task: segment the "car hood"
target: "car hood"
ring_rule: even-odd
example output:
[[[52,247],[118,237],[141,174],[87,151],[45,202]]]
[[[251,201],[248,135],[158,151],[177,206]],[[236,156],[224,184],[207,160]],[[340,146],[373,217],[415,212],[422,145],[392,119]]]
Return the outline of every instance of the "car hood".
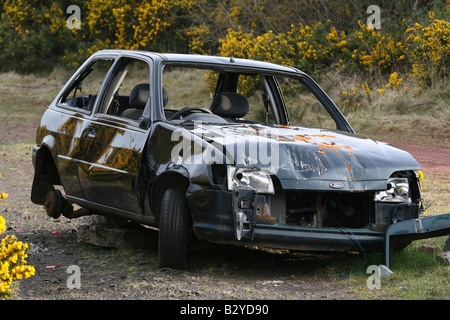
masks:
[[[269,126],[257,124],[246,125],[213,125],[203,124],[194,128],[191,132],[205,141],[211,146],[206,152],[210,162],[220,162],[234,165],[238,167],[259,168],[276,176],[284,189],[300,189],[321,190],[332,189],[356,191],[371,190],[385,190],[386,182],[393,172],[404,170],[417,170],[421,167],[409,153],[391,145],[353,134],[328,130],[289,126]]]

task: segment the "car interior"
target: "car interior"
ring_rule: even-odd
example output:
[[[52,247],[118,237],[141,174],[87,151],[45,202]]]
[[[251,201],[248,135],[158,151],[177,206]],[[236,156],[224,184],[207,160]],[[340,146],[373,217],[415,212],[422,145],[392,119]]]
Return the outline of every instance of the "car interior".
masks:
[[[276,97],[270,96],[269,84],[266,76],[257,74],[192,68],[175,65],[163,68],[163,106],[165,119],[178,124],[198,122],[223,124],[238,123],[255,123],[278,124],[289,121],[273,104],[283,102],[277,102]],[[110,78],[110,83],[104,95],[105,100],[100,102],[95,112],[124,118],[138,122],[150,98],[150,86],[149,82],[150,66],[144,61],[135,59],[123,58],[118,64]],[[113,60],[99,60],[81,72],[61,99],[60,104],[91,113],[97,101],[97,97],[103,81],[111,68]],[[316,110],[317,101],[310,98],[305,99],[304,92],[300,90],[301,95],[290,94],[299,88],[288,82],[280,82],[280,87],[290,93],[282,96],[286,101],[286,106],[298,121],[295,125],[323,127],[327,120],[321,120],[326,112],[312,112],[310,117],[305,121],[308,114],[305,106],[312,105]]]

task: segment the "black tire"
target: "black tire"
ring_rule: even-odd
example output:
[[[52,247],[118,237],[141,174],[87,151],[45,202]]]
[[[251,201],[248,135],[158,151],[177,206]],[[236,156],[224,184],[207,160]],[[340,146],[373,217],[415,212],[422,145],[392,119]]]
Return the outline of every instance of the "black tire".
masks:
[[[187,241],[189,214],[187,202],[184,193],[183,189],[167,189],[164,194],[162,201],[160,217],[159,230],[158,255],[158,262],[159,268],[163,268],[184,269],[188,268],[186,249],[187,245]]]

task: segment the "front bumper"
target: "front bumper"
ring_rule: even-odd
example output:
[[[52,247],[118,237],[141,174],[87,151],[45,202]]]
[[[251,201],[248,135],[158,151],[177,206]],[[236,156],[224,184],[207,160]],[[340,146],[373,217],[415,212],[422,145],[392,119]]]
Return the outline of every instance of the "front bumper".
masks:
[[[384,261],[384,265],[389,268],[391,255],[394,248],[400,243],[405,243],[416,240],[437,237],[450,234],[450,213],[416,219],[405,220],[398,222],[389,226],[385,232],[384,247],[383,255]]]
[[[450,213],[417,219],[400,216],[405,220],[389,219],[391,223],[385,228],[366,228],[305,226],[288,224],[282,217],[266,214],[263,198],[251,191],[240,190],[240,196],[233,196],[233,192],[226,192],[199,187],[201,188],[191,188],[188,199],[191,208],[196,208],[193,212],[194,231],[198,238],[212,243],[243,245],[311,252],[356,252],[383,251],[383,263],[389,267],[391,254],[398,244],[408,243],[414,240],[429,238],[450,234]],[[382,207],[382,211],[387,215],[388,207]],[[251,203],[239,202],[246,199],[252,199]],[[275,205],[279,205],[278,201]]]
[[[346,252],[383,250],[383,264],[389,268],[392,254],[397,245],[417,240],[442,236],[450,234],[450,213],[446,214],[416,219],[411,219],[398,222],[391,225],[384,232],[365,229],[336,228],[298,227],[283,225],[272,225],[256,224],[253,228],[252,239],[244,238],[237,240],[235,236],[235,228],[228,224],[214,225],[199,222],[195,226],[196,231],[203,239],[215,242],[293,250],[298,250],[308,252]]]

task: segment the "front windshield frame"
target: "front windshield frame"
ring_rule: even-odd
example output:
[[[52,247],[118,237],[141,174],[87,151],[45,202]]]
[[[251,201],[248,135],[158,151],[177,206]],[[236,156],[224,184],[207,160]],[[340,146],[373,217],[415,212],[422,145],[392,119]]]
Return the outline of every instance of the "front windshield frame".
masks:
[[[204,72],[211,71],[221,74],[238,74],[248,76],[257,75],[261,77],[261,87],[265,90],[269,97],[270,105],[274,118],[273,125],[292,125],[285,98],[278,80],[279,77],[288,77],[300,82],[303,85],[311,92],[336,124],[335,130],[344,131],[354,134],[354,131],[341,112],[334,103],[313,79],[300,71],[292,72],[255,68],[238,66],[234,67],[209,64],[198,64],[178,62],[166,62],[162,64],[161,72],[162,86],[166,89],[164,81],[166,77],[165,73],[166,67],[175,68],[182,68],[197,69]],[[217,82],[214,88],[213,86],[208,94],[211,99],[220,92],[219,85]],[[184,86],[178,81],[181,79],[175,79],[175,84],[180,87]],[[168,117],[164,116],[164,111],[162,120],[169,121]],[[265,124],[264,121],[256,121],[259,123]],[[210,106],[204,106],[207,110]],[[169,94],[169,102],[170,100],[170,91]]]

